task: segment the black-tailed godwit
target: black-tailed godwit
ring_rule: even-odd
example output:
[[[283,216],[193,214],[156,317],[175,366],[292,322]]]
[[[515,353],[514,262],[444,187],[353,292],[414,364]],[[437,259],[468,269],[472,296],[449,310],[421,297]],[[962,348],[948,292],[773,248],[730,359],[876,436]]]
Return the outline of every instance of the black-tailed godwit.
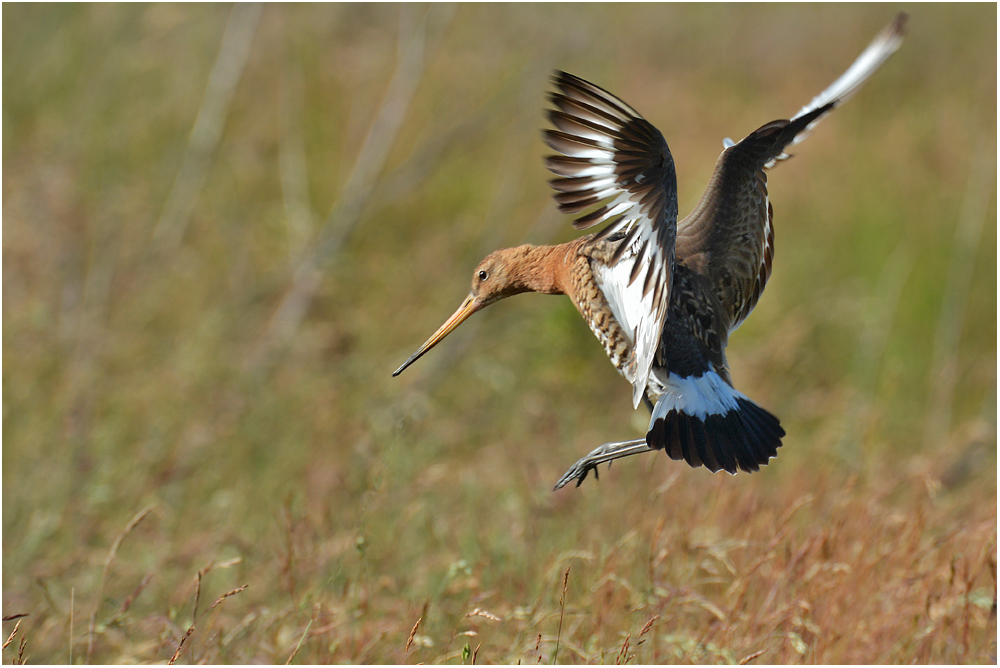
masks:
[[[729,336],[753,310],[771,273],[774,250],[773,214],[766,187],[766,170],[789,155],[784,151],[801,140],[823,117],[853,93],[900,47],[907,15],[899,14],[875,39],[845,73],[791,119],[768,122],[737,143],[727,139],[706,192],[696,209],[679,223],[674,162],[663,135],[631,107],[601,88],[562,71],[555,74],[549,117],[555,129],[545,130],[545,142],[561,155],[546,158],[560,211],[582,215],[573,222],[578,230],[607,222],[603,230],[557,246],[521,246],[492,252],[474,269],[471,292],[454,314],[392,375],[398,375],[475,312],[515,293],[536,292],[569,296],[621,374],[633,385],[633,405],[645,400],[652,413],[646,438],[604,444],[581,459],[555,484],[557,489],[575,479],[578,486],[600,463],[660,448],[672,458],[715,471],[755,471],[775,456],[785,434],[777,418],[734,389],[724,353]]]

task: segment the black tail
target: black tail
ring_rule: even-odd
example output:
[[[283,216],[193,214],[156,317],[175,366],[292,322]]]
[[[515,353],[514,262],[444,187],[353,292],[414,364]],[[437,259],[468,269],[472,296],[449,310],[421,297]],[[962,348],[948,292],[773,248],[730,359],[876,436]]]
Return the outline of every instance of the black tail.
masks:
[[[785,432],[777,418],[745,397],[734,392],[734,401],[716,412],[693,411],[689,413],[674,406],[665,411],[654,410],[650,428],[646,436],[647,445],[654,449],[662,449],[674,460],[683,460],[693,467],[705,466],[714,473],[722,469],[734,475],[739,470],[754,472],[776,455]]]

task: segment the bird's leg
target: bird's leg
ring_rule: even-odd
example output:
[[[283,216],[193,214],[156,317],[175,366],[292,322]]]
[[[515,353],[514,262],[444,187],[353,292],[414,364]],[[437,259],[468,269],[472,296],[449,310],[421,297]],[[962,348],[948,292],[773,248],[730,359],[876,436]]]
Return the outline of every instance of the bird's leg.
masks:
[[[578,487],[592,469],[597,477],[597,468],[599,464],[651,450],[644,438],[636,440],[603,444],[575,463],[560,479],[555,486],[554,490],[560,489],[573,479],[577,480]]]

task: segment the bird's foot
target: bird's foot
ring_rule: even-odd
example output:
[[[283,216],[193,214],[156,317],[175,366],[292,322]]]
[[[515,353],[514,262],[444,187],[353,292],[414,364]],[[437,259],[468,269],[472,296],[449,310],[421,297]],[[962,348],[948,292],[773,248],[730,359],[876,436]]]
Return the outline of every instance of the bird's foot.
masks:
[[[560,489],[573,480],[577,479],[576,486],[579,487],[590,472],[594,471],[595,479],[599,479],[598,470],[598,463],[594,462],[589,455],[580,459],[562,476],[556,484],[553,489],[556,490]]]
[[[579,487],[590,472],[594,471],[595,480],[598,476],[598,465],[606,462],[610,462],[616,459],[649,450],[644,438],[632,441],[609,443],[603,444],[575,463],[559,480],[555,485],[554,490],[562,488],[572,480],[577,480],[576,486]]]

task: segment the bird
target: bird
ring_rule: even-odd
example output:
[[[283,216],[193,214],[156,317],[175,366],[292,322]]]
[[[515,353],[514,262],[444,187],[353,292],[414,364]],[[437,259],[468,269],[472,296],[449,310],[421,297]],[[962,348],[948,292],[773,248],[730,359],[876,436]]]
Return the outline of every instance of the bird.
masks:
[[[785,435],[779,419],[734,388],[725,353],[728,340],[757,304],[770,276],[774,257],[773,209],[768,196],[766,170],[791,157],[787,150],[804,139],[815,125],[849,97],[900,47],[908,15],[900,13],[880,32],[843,75],[790,119],[767,122],[738,142],[727,139],[703,197],[691,213],[679,221],[675,163],[664,136],[636,110],[601,87],[566,72],[555,71],[547,114],[552,127],[543,131],[543,140],[556,154],[545,158],[559,211],[577,216],[572,225],[581,230],[604,224],[603,229],[555,246],[523,245],[491,252],[474,268],[470,294],[436,332],[392,374],[397,376],[476,312],[500,300],[526,292],[568,296],[603,347],[612,364],[633,387],[633,407],[644,402],[652,414],[645,438],[603,444],[575,463],[555,484],[556,490],[575,480],[578,487],[598,465],[645,452],[663,450],[670,458],[715,472],[754,472],[775,457]]]

